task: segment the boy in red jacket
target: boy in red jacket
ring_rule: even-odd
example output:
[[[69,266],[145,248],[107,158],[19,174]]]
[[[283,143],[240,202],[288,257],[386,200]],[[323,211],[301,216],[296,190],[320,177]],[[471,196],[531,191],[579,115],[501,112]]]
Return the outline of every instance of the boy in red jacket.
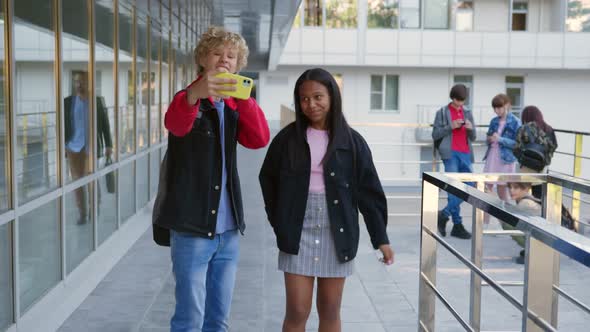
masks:
[[[203,34],[195,51],[195,59],[198,66],[198,78],[186,88],[175,95],[165,115],[165,126],[170,131],[168,147],[161,171],[159,187],[153,213],[154,237],[158,244],[170,245],[175,281],[176,308],[171,321],[171,331],[227,331],[239,251],[239,233],[245,229],[239,180],[236,164],[236,143],[252,149],[264,147],[269,141],[269,129],[264,114],[254,99],[238,100],[224,95],[224,91],[234,91],[234,87],[224,85],[236,83],[233,79],[216,78],[216,74],[223,72],[235,73],[246,65],[248,53],[247,45],[241,36],[218,27],[211,27]]]

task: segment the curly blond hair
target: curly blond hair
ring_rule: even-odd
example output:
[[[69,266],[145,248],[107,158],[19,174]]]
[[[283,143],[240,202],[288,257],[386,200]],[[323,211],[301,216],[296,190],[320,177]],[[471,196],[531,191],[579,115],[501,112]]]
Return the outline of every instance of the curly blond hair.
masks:
[[[202,73],[204,69],[199,63],[199,59],[206,57],[211,51],[222,45],[229,44],[238,49],[237,71],[239,71],[247,65],[247,60],[249,53],[248,47],[243,37],[236,33],[228,31],[222,27],[216,26],[210,26],[206,32],[202,34],[199,42],[194,51],[194,58],[198,68],[198,74]]]

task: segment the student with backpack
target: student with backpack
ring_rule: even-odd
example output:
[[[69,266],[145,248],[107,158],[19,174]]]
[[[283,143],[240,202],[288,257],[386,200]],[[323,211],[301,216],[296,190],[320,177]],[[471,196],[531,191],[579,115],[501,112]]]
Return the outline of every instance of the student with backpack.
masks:
[[[461,84],[454,85],[450,92],[450,96],[451,102],[443,107],[436,113],[432,135],[435,147],[439,152],[445,168],[445,172],[453,172],[472,173],[472,164],[474,160],[471,142],[475,140],[476,136],[476,131],[472,114],[470,110],[464,109],[463,105],[467,97],[467,88]],[[471,234],[463,227],[460,209],[461,199],[449,193],[447,206],[442,210],[438,212],[438,231],[442,236],[446,236],[446,224],[451,216],[454,224],[451,233],[452,236],[462,239],[471,239]]]
[[[517,134],[514,149],[514,154],[519,162],[521,173],[546,173],[546,167],[551,163],[552,157],[558,145],[553,128],[546,123],[540,110],[535,106],[526,106],[521,113],[522,125]],[[542,199],[542,189],[540,185],[535,185],[532,189],[533,196],[539,199]]]

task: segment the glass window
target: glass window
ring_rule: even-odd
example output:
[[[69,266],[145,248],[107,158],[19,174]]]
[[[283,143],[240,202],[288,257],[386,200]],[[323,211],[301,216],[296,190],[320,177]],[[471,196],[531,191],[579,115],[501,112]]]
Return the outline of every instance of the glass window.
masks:
[[[161,92],[162,96],[161,101],[160,115],[161,127],[161,135],[162,139],[167,138],[168,133],[164,125],[164,116],[170,102],[170,81],[171,77],[170,52],[170,41],[168,32],[165,31],[162,46],[162,55],[161,76],[162,74],[161,83]]]
[[[527,31],[527,25],[528,3],[525,1],[514,1],[512,9],[512,31]]]
[[[0,225],[0,330],[3,330],[13,323],[13,310],[12,265],[12,240],[10,224]]]
[[[152,29],[150,49],[151,47],[150,78],[150,141],[152,145],[160,141],[160,113],[161,108],[160,103],[160,75],[161,41],[160,25],[154,25],[154,29]]]
[[[127,222],[130,217],[135,214],[136,209],[135,208],[136,204],[135,199],[135,166],[134,162],[127,164],[120,168],[119,172],[120,190],[120,204],[121,224]]]
[[[133,26],[132,11],[120,2],[119,9],[119,52],[118,56],[119,62],[118,72],[119,106],[119,146],[121,158],[131,155],[135,152],[135,123],[134,114],[135,92],[132,68],[133,54]]]
[[[399,79],[397,75],[371,75],[371,110],[397,111],[398,109],[399,83],[398,84]]]
[[[568,0],[568,6],[566,22],[567,31],[574,32],[590,32],[590,0]]]
[[[80,187],[70,192],[65,195],[66,211],[65,210],[66,220],[66,270],[68,274],[76,268],[90,253],[94,248],[92,218],[93,186],[90,184]]]
[[[449,25],[449,0],[424,0],[424,27],[428,29],[448,29]]]
[[[356,28],[357,24],[357,0],[325,0],[326,14],[326,27],[331,28]]]
[[[512,103],[512,112],[519,114],[524,106],[524,77],[516,76],[507,76],[506,79],[506,94],[509,96]]]
[[[18,231],[19,243],[19,282],[20,314],[24,314],[32,305],[59,282],[61,278],[60,221],[59,200],[54,200],[20,217],[18,221],[19,225]]]
[[[158,185],[160,165],[160,150],[156,150],[150,154],[150,194],[151,192],[150,198],[154,198],[156,195],[158,189]]]
[[[92,137],[91,132],[92,126],[90,112],[92,108],[90,97],[88,68],[89,64],[88,25],[88,10],[86,1],[68,0],[62,0],[62,16],[69,19],[63,19],[62,56],[63,65],[62,78],[62,85],[64,121],[64,134],[67,174],[66,178],[68,182],[76,180],[89,174],[92,169],[92,162],[89,157],[93,147],[89,143]]]
[[[297,13],[294,19],[293,24],[293,28],[299,28],[301,25],[301,6],[302,8],[301,4],[299,8],[297,11]]]
[[[465,100],[464,107],[467,109],[472,109],[473,91],[473,76],[467,75],[455,75],[454,78],[454,84],[462,84],[466,86],[467,90],[467,99]]]
[[[116,147],[116,141],[113,136],[115,132],[115,124],[116,114],[115,110],[114,61],[114,21],[113,0],[104,0],[96,3],[95,10],[96,21],[103,23],[100,29],[96,29],[95,66],[96,70],[95,74],[96,100],[97,142],[97,147],[98,167],[101,168],[107,164],[107,158],[116,159],[116,155],[112,153]]]
[[[149,184],[149,179],[148,166],[149,168],[148,159],[148,154],[143,157],[139,158],[136,162],[137,168],[136,167],[137,181],[137,205],[138,209],[142,208],[148,203],[150,195]]]
[[[400,24],[401,28],[420,28],[421,24],[420,12],[421,10],[420,0],[400,0],[400,17],[401,15]]]
[[[304,0],[304,26],[322,26],[323,23],[322,18],[322,6],[323,0]]]
[[[398,0],[369,0],[368,5],[367,24],[368,28],[398,28],[398,15],[399,17]]]
[[[465,0],[463,1],[457,1],[456,6],[456,16],[455,29],[458,31],[473,31],[473,15],[474,17],[473,0]]]
[[[98,209],[97,207],[98,218],[97,229],[98,245],[102,244],[110,235],[116,231],[117,227],[117,202],[116,198],[117,186],[117,171],[113,171],[98,179]]]
[[[6,81],[4,74],[4,42],[0,42],[0,54],[2,55],[0,58],[0,132],[0,211],[6,211],[10,206],[10,199],[7,186],[7,179],[8,173],[6,168],[9,161],[8,150],[7,148],[8,127],[6,112],[6,101],[4,85]],[[0,3],[0,35],[4,37],[4,21],[5,23],[3,3]],[[0,317],[0,330],[2,327],[2,320]]]
[[[148,71],[147,60],[148,62],[148,38],[147,23],[144,18],[138,17],[137,22],[136,34],[137,38],[136,43],[137,50],[136,55],[136,74],[137,72],[136,83],[136,107],[138,132],[137,143],[138,151],[145,149],[148,144],[148,113],[149,99],[152,92],[152,87],[150,83],[152,82],[152,75]]]
[[[14,83],[16,133],[17,137],[15,153],[17,183],[20,202],[24,202],[56,188],[57,184],[58,147],[57,132],[56,97],[54,73],[55,55],[55,40],[53,16],[53,3],[45,0],[32,0],[28,1],[14,1],[15,22],[14,37],[15,76]]]

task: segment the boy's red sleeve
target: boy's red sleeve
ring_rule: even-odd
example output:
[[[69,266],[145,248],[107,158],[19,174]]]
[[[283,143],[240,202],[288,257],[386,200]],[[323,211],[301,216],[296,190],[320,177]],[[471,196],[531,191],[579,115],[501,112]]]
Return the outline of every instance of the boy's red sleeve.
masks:
[[[192,128],[195,119],[199,109],[200,99],[193,105],[189,105],[187,99],[187,90],[182,90],[175,95],[165,114],[165,119],[164,123],[166,128],[175,136],[182,137],[189,133]]]
[[[236,100],[237,110],[239,114],[238,123],[238,129],[237,138],[239,143],[245,147],[252,149],[262,148],[268,144],[270,137],[270,133],[268,123],[262,110],[253,98],[250,98],[246,100]]]

